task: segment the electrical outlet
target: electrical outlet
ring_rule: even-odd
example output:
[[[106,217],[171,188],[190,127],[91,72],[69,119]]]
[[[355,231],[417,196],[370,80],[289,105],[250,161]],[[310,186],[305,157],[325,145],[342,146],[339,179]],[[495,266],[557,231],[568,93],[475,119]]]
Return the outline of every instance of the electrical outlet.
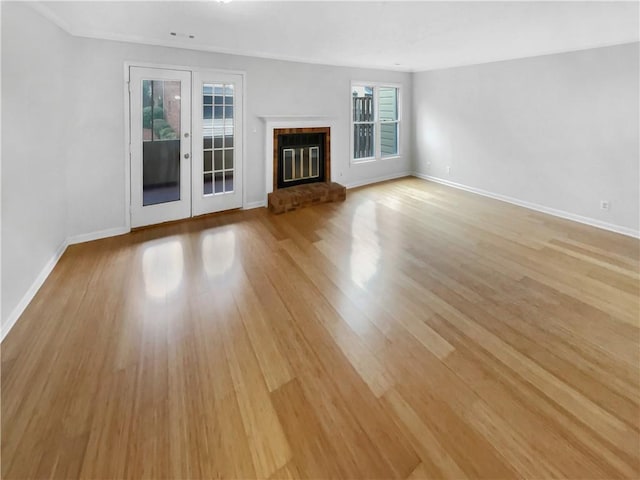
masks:
[[[607,212],[610,208],[610,202],[607,200],[601,200],[600,205],[601,210],[607,210]]]

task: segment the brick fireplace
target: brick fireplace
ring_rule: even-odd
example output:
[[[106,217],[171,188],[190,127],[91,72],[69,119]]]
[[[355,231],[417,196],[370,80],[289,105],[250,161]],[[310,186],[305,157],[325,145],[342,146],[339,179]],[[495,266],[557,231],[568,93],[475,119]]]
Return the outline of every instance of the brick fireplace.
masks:
[[[275,213],[281,213],[314,204],[328,202],[344,200],[347,196],[345,187],[331,181],[331,128],[327,126],[313,126],[311,127],[281,128],[273,128],[272,139],[272,190],[268,195],[268,208]]]

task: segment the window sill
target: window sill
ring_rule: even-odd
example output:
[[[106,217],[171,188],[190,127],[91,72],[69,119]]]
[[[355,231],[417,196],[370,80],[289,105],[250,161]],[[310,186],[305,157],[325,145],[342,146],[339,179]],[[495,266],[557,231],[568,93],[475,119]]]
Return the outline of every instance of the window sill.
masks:
[[[374,157],[369,157],[371,158],[357,159],[352,159],[351,162],[352,165],[357,165],[370,163],[377,162],[375,161],[379,160]]]
[[[379,161],[396,160],[400,159],[402,156],[398,154],[398,155],[387,156],[378,158],[373,157],[364,159],[360,159],[356,160],[352,159],[351,161],[351,165],[356,165],[374,163]]]

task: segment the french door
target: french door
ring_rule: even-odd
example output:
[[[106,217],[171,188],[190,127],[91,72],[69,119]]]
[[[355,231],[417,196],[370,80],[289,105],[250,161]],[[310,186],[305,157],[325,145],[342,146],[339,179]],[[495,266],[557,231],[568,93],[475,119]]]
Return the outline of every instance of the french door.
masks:
[[[129,76],[130,94],[131,226],[137,227],[235,208],[242,207],[242,76],[228,73],[135,67],[130,67]]]

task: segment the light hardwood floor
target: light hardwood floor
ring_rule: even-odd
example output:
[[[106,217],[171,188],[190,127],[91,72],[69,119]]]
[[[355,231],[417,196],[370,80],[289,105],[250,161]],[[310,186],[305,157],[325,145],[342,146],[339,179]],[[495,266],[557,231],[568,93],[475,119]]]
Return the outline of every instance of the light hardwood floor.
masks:
[[[261,209],[208,217],[70,247],[29,307],[2,344],[2,478],[377,478],[638,478],[640,474],[639,241],[416,179],[409,178],[350,191],[346,203],[321,205],[276,217]]]

